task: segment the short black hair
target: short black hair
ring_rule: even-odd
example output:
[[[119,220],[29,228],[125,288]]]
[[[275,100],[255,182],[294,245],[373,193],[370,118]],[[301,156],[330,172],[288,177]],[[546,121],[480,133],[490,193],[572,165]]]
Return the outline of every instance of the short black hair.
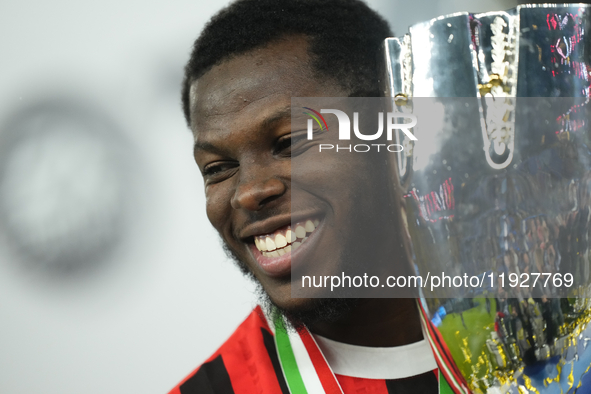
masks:
[[[182,104],[186,120],[190,127],[190,88],[193,82],[203,75],[214,66],[232,57],[266,45],[273,41],[289,35],[305,35],[310,43],[309,51],[312,57],[312,67],[319,75],[330,78],[336,82],[352,96],[380,96],[380,90],[378,57],[380,47],[384,39],[393,35],[387,22],[361,0],[238,0],[222,10],[210,20],[194,44],[190,58],[186,66],[182,88]]]

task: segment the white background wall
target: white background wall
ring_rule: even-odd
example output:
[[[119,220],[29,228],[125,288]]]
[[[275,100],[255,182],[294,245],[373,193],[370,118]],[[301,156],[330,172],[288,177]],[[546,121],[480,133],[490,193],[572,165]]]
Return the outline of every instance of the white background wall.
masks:
[[[182,0],[176,1],[153,0],[143,1],[3,0],[0,4],[0,125],[11,113],[42,97],[67,96],[87,102],[117,121],[137,152],[138,184],[141,192],[129,237],[108,264],[83,277],[58,279],[21,267],[7,247],[0,244],[0,394],[44,394],[165,393],[221,344],[254,305],[253,288],[226,258],[205,216],[201,179],[191,155],[191,135],[185,127],[178,100],[181,72],[191,45],[204,23],[225,1]],[[374,0],[369,3],[388,18],[400,36],[410,24],[453,11],[478,11],[510,8],[511,1],[402,1]]]

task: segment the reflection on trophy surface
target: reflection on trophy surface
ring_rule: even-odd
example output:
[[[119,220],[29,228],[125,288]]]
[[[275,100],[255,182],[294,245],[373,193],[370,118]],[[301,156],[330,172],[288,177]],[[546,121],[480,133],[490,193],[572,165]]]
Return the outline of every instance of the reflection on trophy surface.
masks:
[[[398,169],[406,202],[406,217],[412,241],[413,262],[423,278],[437,273],[438,279],[422,289],[428,313],[443,335],[459,368],[474,393],[591,393],[591,351],[587,345],[591,338],[589,237],[591,214],[591,158],[589,124],[591,38],[586,36],[591,24],[591,6],[579,4],[524,5],[512,10],[481,14],[457,13],[413,26],[405,37],[385,40],[386,92],[395,110],[438,119],[439,123],[420,122],[414,132],[419,141],[411,141],[400,133],[398,142],[406,148],[399,154]]]

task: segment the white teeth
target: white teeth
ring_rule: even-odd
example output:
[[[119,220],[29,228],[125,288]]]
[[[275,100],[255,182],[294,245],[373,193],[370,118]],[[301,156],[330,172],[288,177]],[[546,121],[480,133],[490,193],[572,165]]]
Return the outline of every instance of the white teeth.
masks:
[[[313,220],[308,220],[304,223],[297,224],[294,231],[289,225],[284,235],[282,232],[277,231],[275,236],[271,235],[255,236],[254,241],[256,247],[265,257],[279,257],[298,248],[318,226],[320,222],[317,218]]]
[[[292,243],[296,241],[297,239],[296,234],[289,229],[288,229],[285,237],[289,243]]]
[[[274,241],[269,237],[266,238],[266,243],[267,251],[272,251],[276,249],[276,246]]]
[[[297,225],[295,230],[295,234],[297,237],[298,238],[304,238],[306,234],[306,232],[305,228],[300,225]]]
[[[277,248],[282,248],[286,246],[287,244],[286,236],[285,238],[282,234],[278,234],[275,238],[275,244]]]

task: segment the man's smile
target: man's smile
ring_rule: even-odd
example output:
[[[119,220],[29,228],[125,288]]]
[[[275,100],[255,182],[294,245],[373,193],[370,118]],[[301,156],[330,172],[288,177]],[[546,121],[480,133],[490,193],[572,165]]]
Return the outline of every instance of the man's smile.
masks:
[[[320,223],[318,219],[313,220],[309,220],[295,224],[293,230],[291,225],[277,230],[272,233],[255,236],[254,241],[257,248],[265,257],[278,257],[292,250],[295,250],[307,239],[307,235],[312,233]]]
[[[251,250],[259,266],[270,276],[277,277],[287,275],[291,272],[292,266],[292,253],[299,249],[302,244],[307,241],[310,237],[320,225],[320,220],[316,219],[307,219],[307,220],[281,227],[272,232],[254,236],[254,245],[251,243]]]

